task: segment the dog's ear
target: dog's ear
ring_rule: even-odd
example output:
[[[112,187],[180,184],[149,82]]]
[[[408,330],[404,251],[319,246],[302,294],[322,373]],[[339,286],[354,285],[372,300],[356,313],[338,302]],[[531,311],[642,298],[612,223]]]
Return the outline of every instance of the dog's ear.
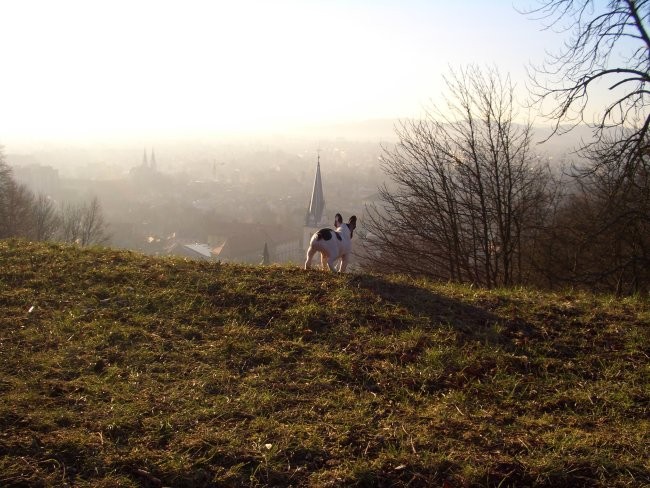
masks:
[[[334,226],[337,228],[341,226],[343,222],[343,221],[342,217],[340,213],[337,213],[335,216]]]
[[[354,237],[353,236],[353,233],[356,227],[356,220],[357,220],[356,216],[351,216],[347,224],[350,231],[350,238]]]

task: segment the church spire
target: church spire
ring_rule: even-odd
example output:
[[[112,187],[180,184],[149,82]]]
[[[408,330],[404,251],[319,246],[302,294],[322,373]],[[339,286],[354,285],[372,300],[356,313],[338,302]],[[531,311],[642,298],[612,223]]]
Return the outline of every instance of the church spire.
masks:
[[[318,156],[316,173],[309,207],[306,217],[306,225],[309,226],[314,227],[318,226],[323,216],[325,205],[324,197],[323,196],[322,183],[320,169],[320,150]]]
[[[152,147],[151,154],[150,167],[152,170],[156,170],[157,169],[157,165],[155,157],[154,149]]]
[[[148,165],[146,149],[144,149],[143,154],[142,168],[143,167],[148,167]]]
[[[263,252],[261,265],[269,265],[270,263],[270,254],[268,248],[267,242],[265,242]]]

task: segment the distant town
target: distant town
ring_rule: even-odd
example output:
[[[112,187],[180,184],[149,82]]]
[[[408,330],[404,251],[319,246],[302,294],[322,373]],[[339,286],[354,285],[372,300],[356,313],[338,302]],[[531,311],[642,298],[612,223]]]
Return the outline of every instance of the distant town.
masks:
[[[98,197],[106,221],[109,247],[130,249],[153,255],[175,255],[227,262],[260,263],[265,259],[272,263],[301,263],[304,259],[306,219],[312,197],[319,160],[321,170],[323,214],[318,216],[316,224],[329,225],[335,213],[363,215],[364,206],[376,197],[378,186],[383,182],[378,160],[381,148],[377,142],[351,142],[340,140],[321,144],[295,145],[288,150],[267,145],[251,146],[229,145],[182,154],[178,147],[168,152],[163,148],[149,147],[117,153],[101,161],[90,155],[84,164],[84,154],[71,152],[67,162],[64,150],[38,152],[31,155],[6,153],[15,178],[36,193],[46,195],[57,204]]]

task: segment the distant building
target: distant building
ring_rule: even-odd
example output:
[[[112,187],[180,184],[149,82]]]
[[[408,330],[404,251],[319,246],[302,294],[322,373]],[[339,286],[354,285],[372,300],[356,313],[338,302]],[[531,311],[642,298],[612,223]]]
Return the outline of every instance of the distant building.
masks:
[[[132,167],[129,173],[132,178],[136,180],[145,180],[149,178],[153,175],[157,175],[157,164],[154,151],[152,148],[151,153],[151,157],[152,158],[148,159],[146,149],[143,152],[143,156],[142,163],[138,166]]]
[[[266,265],[270,264],[270,254],[268,248],[268,243],[265,242],[263,253],[262,261],[261,263],[262,265]]]
[[[211,261],[215,259],[212,249],[207,244],[197,243],[185,244],[181,242],[174,242],[166,247],[164,253],[168,255],[180,256],[196,260],[204,260]]]
[[[268,263],[289,263],[300,264],[304,262],[306,250],[309,245],[309,241],[314,232],[327,225],[328,220],[325,214],[325,202],[323,191],[319,156],[317,162],[316,173],[302,231],[276,225],[252,224],[232,224],[223,226],[219,235],[214,235],[209,238],[215,259],[227,262],[242,262],[251,264]]]
[[[264,263],[291,264],[303,264],[311,236],[320,228],[331,226],[325,213],[325,202],[323,192],[319,156],[317,162],[316,173],[302,232],[299,228],[290,228],[278,225],[241,223],[234,222],[221,224],[207,239],[207,244],[181,242],[175,237],[165,247],[167,253],[195,259],[205,259],[226,262],[254,264]],[[143,171],[152,171],[151,164],[145,153],[141,167]],[[155,158],[152,150],[151,159]]]
[[[50,166],[46,166],[39,164],[27,164],[29,165],[19,166],[17,165],[12,168],[13,175],[17,181],[24,184],[34,192],[48,195],[57,194],[60,189],[59,171]]]
[[[225,262],[236,262],[252,264],[260,264],[265,258],[265,247],[267,255],[266,259],[268,263],[299,263],[304,259],[300,232],[283,226],[274,225],[234,223],[223,227],[219,235],[214,235],[209,238],[215,259]]]
[[[190,257],[206,260],[212,260],[213,256],[212,251],[209,246],[199,243],[193,244],[187,244],[182,247],[182,252],[186,253]]]
[[[306,214],[303,232],[302,249],[306,252],[312,235],[321,228],[327,225],[327,219],[325,213],[325,201],[323,193],[320,166],[320,154],[318,156],[316,172],[311,197]]]
[[[152,147],[151,154],[151,156],[149,164],[149,168],[153,171],[157,171],[157,164],[154,151]],[[145,152],[145,158],[146,156],[146,150]]]

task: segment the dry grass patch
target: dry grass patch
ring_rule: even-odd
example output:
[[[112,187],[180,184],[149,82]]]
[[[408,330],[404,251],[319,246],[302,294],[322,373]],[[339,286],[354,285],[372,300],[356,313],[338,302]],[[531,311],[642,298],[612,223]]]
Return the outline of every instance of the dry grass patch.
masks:
[[[0,240],[0,486],[402,486],[640,486],[649,485],[650,315],[647,298],[618,299],[581,293],[544,293],[526,289],[487,291],[396,276],[334,275],[285,267],[247,267],[150,258],[135,253]]]

